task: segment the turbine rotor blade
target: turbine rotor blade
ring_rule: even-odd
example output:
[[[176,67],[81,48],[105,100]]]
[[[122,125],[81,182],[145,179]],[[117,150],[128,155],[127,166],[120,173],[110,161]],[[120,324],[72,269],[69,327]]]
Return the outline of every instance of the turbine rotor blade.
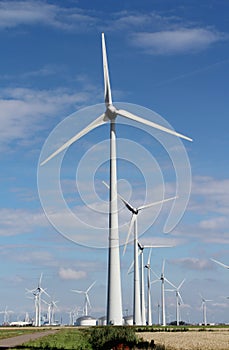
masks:
[[[118,193],[117,194],[117,195],[122,201],[127,208],[128,209],[132,212],[132,213],[136,211],[134,207],[127,201]],[[110,186],[104,181],[102,181],[105,186],[109,189],[110,189]]]
[[[75,292],[79,294],[84,294],[85,292],[84,291],[76,290],[72,290],[70,291]]]
[[[185,281],[185,279],[183,279],[183,280],[177,288],[177,291],[179,291]]]
[[[176,286],[166,278],[164,276],[164,280],[174,288],[176,289],[174,290],[177,290]]]
[[[134,260],[133,260],[127,272],[127,274],[129,274],[133,271],[131,271],[133,267],[134,263]]]
[[[167,128],[151,121],[145,119],[141,117],[135,115],[125,110],[120,109],[118,110],[117,111],[118,116],[119,115],[143,124],[150,126],[154,128],[165,132],[178,137],[185,139],[189,141],[193,141],[192,139],[173,130]]]
[[[150,268],[150,270],[154,275],[154,276],[158,279],[153,282],[155,282],[160,281],[160,277]]]
[[[211,259],[211,260],[219,265],[224,267],[228,269],[229,269],[229,266],[224,264],[223,263],[216,260],[212,258]]]
[[[184,304],[183,300],[179,291],[177,292],[178,294],[178,296],[182,304]]]
[[[176,196],[174,197],[173,197],[159,201],[151,203],[141,206],[136,209],[140,210],[145,209],[150,207],[155,206],[159,204],[161,204],[175,199],[179,197]]]
[[[91,305],[90,300],[88,294],[86,294],[86,300],[90,308],[91,308]]]
[[[73,137],[69,140],[63,145],[50,155],[50,156],[40,163],[41,166],[48,162],[50,160],[61,152],[67,148],[79,139],[95,128],[102,125],[106,123],[106,116],[104,112],[102,115],[101,115],[95,120],[78,133]]]
[[[112,105],[112,101],[110,83],[108,66],[106,49],[105,38],[104,33],[102,33],[102,51],[103,63],[104,81],[104,97],[106,106]]]
[[[131,219],[129,228],[126,240],[123,251],[123,255],[124,255],[127,247],[127,243],[128,245],[130,235],[135,221],[137,216],[136,214],[133,214]]]
[[[49,297],[51,296],[46,292],[46,290],[41,287],[40,288],[41,292],[45,294]]]
[[[165,259],[163,260],[162,269],[162,273],[164,276],[165,263]]]
[[[89,287],[86,291],[87,294],[90,290],[91,290],[94,285],[95,285],[96,281],[94,281]]]
[[[173,245],[144,245],[142,246],[144,250],[144,248],[161,248],[174,247]]]
[[[149,254],[148,257],[147,264],[150,268],[150,261],[152,252],[152,248],[150,248]]]
[[[43,278],[43,273],[41,273],[38,285],[39,288],[41,286],[42,276]]]

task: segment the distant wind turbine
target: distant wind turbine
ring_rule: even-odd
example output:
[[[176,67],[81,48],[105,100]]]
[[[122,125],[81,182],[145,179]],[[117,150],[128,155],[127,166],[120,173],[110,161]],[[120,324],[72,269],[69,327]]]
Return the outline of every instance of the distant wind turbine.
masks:
[[[34,297],[35,305],[35,326],[41,327],[41,294],[43,293],[50,297],[48,293],[47,293],[45,289],[43,289],[41,285],[42,277],[43,274],[41,273],[37,288],[30,290],[26,289],[27,293],[32,293]]]
[[[146,321],[147,325],[152,325],[152,321],[151,304],[151,283],[150,276],[151,268],[150,264],[151,254],[151,250],[150,248],[147,264],[146,263],[145,268],[147,268],[147,317]]]
[[[202,302],[203,316],[203,323],[206,327],[207,325],[207,308],[206,304],[207,302],[211,302],[213,300],[207,299],[206,299],[200,294]]]
[[[94,282],[90,285],[86,291],[78,290],[72,290],[72,292],[75,292],[79,294],[84,294],[85,298],[84,299],[84,316],[88,316],[88,309],[92,307],[91,306],[89,296],[88,294],[89,292],[95,284],[96,282],[96,281]]]
[[[55,301],[53,300],[49,302],[46,302],[44,299],[43,301],[44,303],[48,305],[48,324],[50,325],[54,325],[55,323],[55,309],[58,309],[57,305],[58,301]]]
[[[176,286],[172,285],[170,281],[166,278],[164,274],[165,266],[165,260],[163,260],[161,275],[160,278],[151,268],[151,270],[156,277],[159,282],[161,279],[161,311],[162,325],[165,326],[166,326],[166,322],[165,307],[165,282],[167,282],[170,286],[174,287]]]
[[[132,206],[131,204],[118,193],[117,192],[117,196],[119,197],[126,207],[132,214],[128,232],[126,240],[124,247],[123,254],[125,254],[126,248],[133,228],[134,226],[134,291],[133,296],[134,294],[133,307],[133,325],[143,325],[142,314],[142,305],[140,287],[139,265],[138,252],[139,243],[138,240],[138,228],[137,221],[138,215],[142,210],[147,209],[172,200],[176,199],[178,197],[174,197],[151,203],[137,207]],[[103,181],[104,184],[109,190],[110,186]]]
[[[8,306],[6,306],[4,311],[0,311],[1,314],[5,314],[4,315],[3,323],[6,325],[9,324],[9,315],[13,313],[13,311],[9,310],[8,311]]]
[[[185,279],[180,283],[181,284],[177,287],[170,282],[169,283],[175,288],[173,289],[168,289],[165,291],[169,291],[174,292],[175,290],[176,300],[176,324],[179,325],[180,323],[180,303],[183,303],[182,296],[181,298],[180,290],[182,286],[185,281]]]
[[[109,210],[109,254],[108,258],[107,309],[107,324],[122,325],[122,304],[121,281],[119,245],[118,217],[117,202],[117,177],[116,144],[116,137],[115,122],[117,115],[146,125],[167,133],[191,141],[192,139],[165,127],[151,121],[135,115],[128,111],[122,109],[118,109],[113,105],[111,91],[106,50],[105,39],[104,33],[102,33],[102,51],[103,61],[104,83],[105,97],[104,95],[106,109],[104,113],[98,117],[86,127],[74,136],[59,148],[46,159],[41,162],[41,165],[43,165],[92,130],[110,121],[110,187]]]

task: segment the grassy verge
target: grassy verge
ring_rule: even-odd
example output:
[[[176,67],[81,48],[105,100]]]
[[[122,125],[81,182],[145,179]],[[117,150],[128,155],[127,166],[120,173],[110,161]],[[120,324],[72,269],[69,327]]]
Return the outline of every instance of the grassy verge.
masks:
[[[136,336],[134,327],[112,327],[93,327],[85,329],[61,329],[58,333],[35,340],[26,343],[22,346],[17,347],[17,349],[31,350],[42,349],[56,350],[60,349],[73,350],[108,350],[112,349],[116,350],[141,349],[155,349],[152,342],[144,341]]]
[[[41,329],[36,329],[32,328],[28,329],[23,329],[19,328],[21,329],[0,329],[0,339],[4,339],[13,337],[25,334],[27,334],[41,331]]]

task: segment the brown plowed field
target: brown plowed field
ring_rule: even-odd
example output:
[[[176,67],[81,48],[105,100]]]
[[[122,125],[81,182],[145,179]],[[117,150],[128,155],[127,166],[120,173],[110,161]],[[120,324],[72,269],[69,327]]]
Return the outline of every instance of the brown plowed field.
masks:
[[[153,339],[156,345],[157,344],[165,345],[166,350],[229,350],[229,328],[221,328],[223,329],[201,331],[193,330],[188,331],[184,332],[146,332],[138,333],[138,336],[144,338],[142,339],[150,341]]]

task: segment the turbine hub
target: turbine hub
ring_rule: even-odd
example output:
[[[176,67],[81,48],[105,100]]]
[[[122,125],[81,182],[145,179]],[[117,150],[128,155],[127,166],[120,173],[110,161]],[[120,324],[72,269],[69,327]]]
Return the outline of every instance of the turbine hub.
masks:
[[[108,118],[109,119],[111,120],[116,118],[117,114],[117,110],[113,105],[109,105],[107,106],[106,115]]]

